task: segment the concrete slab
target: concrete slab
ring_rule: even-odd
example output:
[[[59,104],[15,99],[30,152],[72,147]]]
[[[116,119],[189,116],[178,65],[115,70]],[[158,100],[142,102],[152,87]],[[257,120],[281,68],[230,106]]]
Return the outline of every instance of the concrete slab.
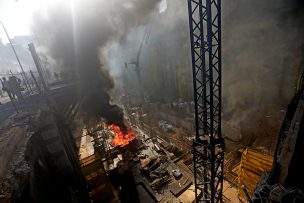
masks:
[[[223,181],[223,196],[227,198],[230,202],[235,203],[240,202],[240,201],[238,197],[238,192],[236,188],[232,186],[229,182],[225,181]]]
[[[173,183],[169,186],[170,191],[173,195],[178,196],[184,191],[188,189],[186,188],[189,188],[192,183],[193,182],[188,179],[182,179],[179,181],[177,181]]]
[[[195,194],[194,189],[195,189],[194,184],[190,184],[192,185],[186,190],[182,193],[181,194],[178,198],[180,201],[181,202],[186,203],[190,203],[194,202],[195,198]]]

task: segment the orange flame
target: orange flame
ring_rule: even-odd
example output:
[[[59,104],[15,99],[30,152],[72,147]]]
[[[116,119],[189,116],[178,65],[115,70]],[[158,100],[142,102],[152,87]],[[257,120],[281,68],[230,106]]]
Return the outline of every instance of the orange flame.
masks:
[[[111,143],[114,146],[118,146],[123,147],[127,145],[133,140],[135,139],[135,136],[133,132],[129,129],[128,128],[127,133],[123,133],[120,129],[120,127],[114,124],[110,125],[107,127],[115,134],[113,139]]]

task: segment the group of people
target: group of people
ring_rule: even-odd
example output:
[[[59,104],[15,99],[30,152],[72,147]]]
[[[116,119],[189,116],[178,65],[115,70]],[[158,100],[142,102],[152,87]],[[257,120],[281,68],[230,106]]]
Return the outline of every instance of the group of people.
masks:
[[[1,84],[2,82],[2,90],[6,92],[8,92],[7,93],[11,100],[16,100],[16,96],[19,101],[23,99],[22,93],[21,93],[23,89],[21,86],[21,80],[15,76],[11,76],[7,79],[6,77],[2,77]]]

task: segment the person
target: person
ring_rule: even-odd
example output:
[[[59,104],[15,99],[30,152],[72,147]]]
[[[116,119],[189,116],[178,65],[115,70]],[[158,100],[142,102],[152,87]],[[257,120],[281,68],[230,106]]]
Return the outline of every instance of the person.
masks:
[[[21,80],[15,76],[10,76],[9,79],[9,86],[11,87],[11,91],[13,95],[14,99],[15,98],[15,94],[16,95],[19,101],[23,99],[23,97],[21,93],[22,89],[20,85],[21,84]]]
[[[2,82],[1,80],[2,84],[2,90],[7,92],[7,93],[11,100],[15,99],[13,96],[11,88],[8,80],[4,77],[2,77]]]

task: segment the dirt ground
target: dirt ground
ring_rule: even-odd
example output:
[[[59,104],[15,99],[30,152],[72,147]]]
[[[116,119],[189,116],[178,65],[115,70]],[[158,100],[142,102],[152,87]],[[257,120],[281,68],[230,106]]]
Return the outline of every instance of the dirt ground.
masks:
[[[29,130],[29,114],[18,114],[10,117],[7,122],[2,125],[0,137],[0,202],[4,201],[4,203],[6,199],[11,199],[11,196],[14,195],[18,198],[16,194],[20,196],[21,195],[25,185],[27,182],[28,174],[30,169],[26,161],[26,156],[27,144],[32,134]]]

